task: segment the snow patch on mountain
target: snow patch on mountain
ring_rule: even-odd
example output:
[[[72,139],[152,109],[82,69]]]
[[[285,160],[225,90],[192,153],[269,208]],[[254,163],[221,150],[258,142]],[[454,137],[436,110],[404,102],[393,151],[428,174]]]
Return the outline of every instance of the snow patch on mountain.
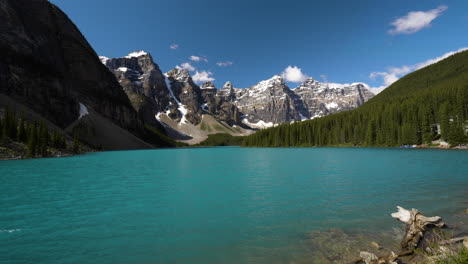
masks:
[[[173,90],[172,89],[166,78],[167,86],[168,90],[171,96],[178,105],[178,109],[182,116],[180,123],[191,123],[186,119],[186,115],[188,111],[185,105],[184,105],[178,100],[174,94]],[[167,77],[167,74],[166,75]]]
[[[275,126],[277,125],[272,122],[265,122],[262,120],[261,120],[256,123],[251,123],[247,118],[243,118],[242,121],[245,124],[253,128],[261,129],[268,128]]]
[[[138,57],[147,55],[149,54],[142,50],[138,51],[136,51],[129,54],[124,58],[138,58]]]
[[[77,119],[81,119],[84,116],[89,114],[87,107],[84,104],[80,103],[79,102],[80,107],[79,114],[79,118]]]
[[[103,63],[105,66],[107,63],[110,59],[110,58],[103,56],[99,56],[99,58],[102,64]]]
[[[328,103],[325,105],[328,109],[337,108],[338,108],[338,104],[335,102],[330,102],[332,103]]]

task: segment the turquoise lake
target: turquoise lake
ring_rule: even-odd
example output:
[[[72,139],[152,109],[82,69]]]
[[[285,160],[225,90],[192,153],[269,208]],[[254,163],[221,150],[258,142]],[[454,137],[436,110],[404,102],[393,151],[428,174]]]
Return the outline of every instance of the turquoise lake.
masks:
[[[177,263],[211,264],[218,263],[304,263],[314,255],[307,241],[313,238],[313,231],[339,230],[364,233],[393,232],[402,226],[389,216],[399,205],[408,208],[417,208],[426,215],[454,216],[468,207],[468,151],[442,150],[347,148],[293,148],[275,149],[226,147],[222,148],[174,149],[93,153],[74,157],[28,160],[0,161],[0,263],[45,263],[49,264],[80,263],[118,264]]]

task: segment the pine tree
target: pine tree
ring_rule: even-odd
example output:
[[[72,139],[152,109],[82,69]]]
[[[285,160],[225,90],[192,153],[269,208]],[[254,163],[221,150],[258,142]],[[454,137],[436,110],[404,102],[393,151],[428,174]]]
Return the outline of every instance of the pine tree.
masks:
[[[447,140],[449,140],[450,132],[450,125],[449,108],[449,104],[448,102],[444,102],[441,106],[439,112],[440,129],[441,131],[440,132],[442,139]]]
[[[37,127],[36,123],[32,124],[31,124],[28,129],[28,146],[27,144],[28,156],[31,157],[35,157],[37,152]]]
[[[17,122],[15,113],[13,112],[8,108],[6,109],[5,120],[5,129],[3,133],[9,138],[13,140],[15,140],[17,135]]]
[[[78,139],[78,138],[75,134],[73,141],[72,151],[75,153],[79,153],[80,151],[80,145]]]
[[[370,146],[374,145],[376,138],[376,125],[374,120],[371,120],[368,124],[366,136],[366,143],[369,147]]]
[[[42,156],[47,156],[48,152],[47,151],[47,147],[49,143],[49,140],[48,129],[44,121],[42,120],[39,127],[39,131],[38,135],[39,141],[39,151]]]
[[[5,132],[4,127],[4,123],[5,123],[3,118],[0,116],[0,139],[3,139],[4,137],[4,130]]]
[[[26,131],[25,127],[24,118],[22,114],[21,116],[18,127],[17,136],[17,140],[21,142],[26,142]]]
[[[59,148],[60,143],[59,142],[59,137],[57,129],[54,129],[51,139],[51,143],[54,148]]]

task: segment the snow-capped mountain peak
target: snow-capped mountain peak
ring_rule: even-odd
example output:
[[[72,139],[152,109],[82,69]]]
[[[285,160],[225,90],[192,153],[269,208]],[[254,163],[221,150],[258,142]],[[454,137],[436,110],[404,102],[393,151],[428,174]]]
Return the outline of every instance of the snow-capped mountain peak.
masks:
[[[226,84],[219,94],[233,102],[239,109],[243,115],[243,120],[247,125],[260,123],[263,124],[276,124],[299,121],[321,117],[326,115],[356,108],[372,97],[374,96],[368,89],[366,85],[361,83],[345,84],[322,83],[310,77],[293,90],[289,89],[282,76],[276,75],[271,78],[260,82],[246,89],[228,89]]]
[[[171,78],[180,82],[188,82],[192,80],[188,70],[178,67],[175,68],[166,73],[166,76],[168,76],[168,78]]]
[[[137,58],[139,57],[148,55],[148,53],[142,50],[140,50],[138,51],[133,52],[129,54],[124,58]]]
[[[226,82],[223,86],[223,89],[232,89],[233,87],[232,83],[230,81]]]
[[[109,62],[109,58],[104,56],[99,56],[99,58],[102,64],[103,63],[105,66],[108,60]]]
[[[204,83],[199,87],[202,89],[216,89],[216,87],[213,82],[209,81]]]

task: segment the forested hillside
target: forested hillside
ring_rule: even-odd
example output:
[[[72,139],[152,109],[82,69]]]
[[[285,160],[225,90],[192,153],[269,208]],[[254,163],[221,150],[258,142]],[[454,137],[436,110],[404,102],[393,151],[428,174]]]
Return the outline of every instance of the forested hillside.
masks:
[[[468,142],[467,132],[468,128],[468,51],[464,51],[434,64],[409,74],[393,84],[378,95],[357,109],[313,120],[284,125],[260,131],[244,139],[243,146],[251,147],[256,146],[268,147],[319,146],[396,146],[429,143],[440,138],[448,142],[453,146]]]

